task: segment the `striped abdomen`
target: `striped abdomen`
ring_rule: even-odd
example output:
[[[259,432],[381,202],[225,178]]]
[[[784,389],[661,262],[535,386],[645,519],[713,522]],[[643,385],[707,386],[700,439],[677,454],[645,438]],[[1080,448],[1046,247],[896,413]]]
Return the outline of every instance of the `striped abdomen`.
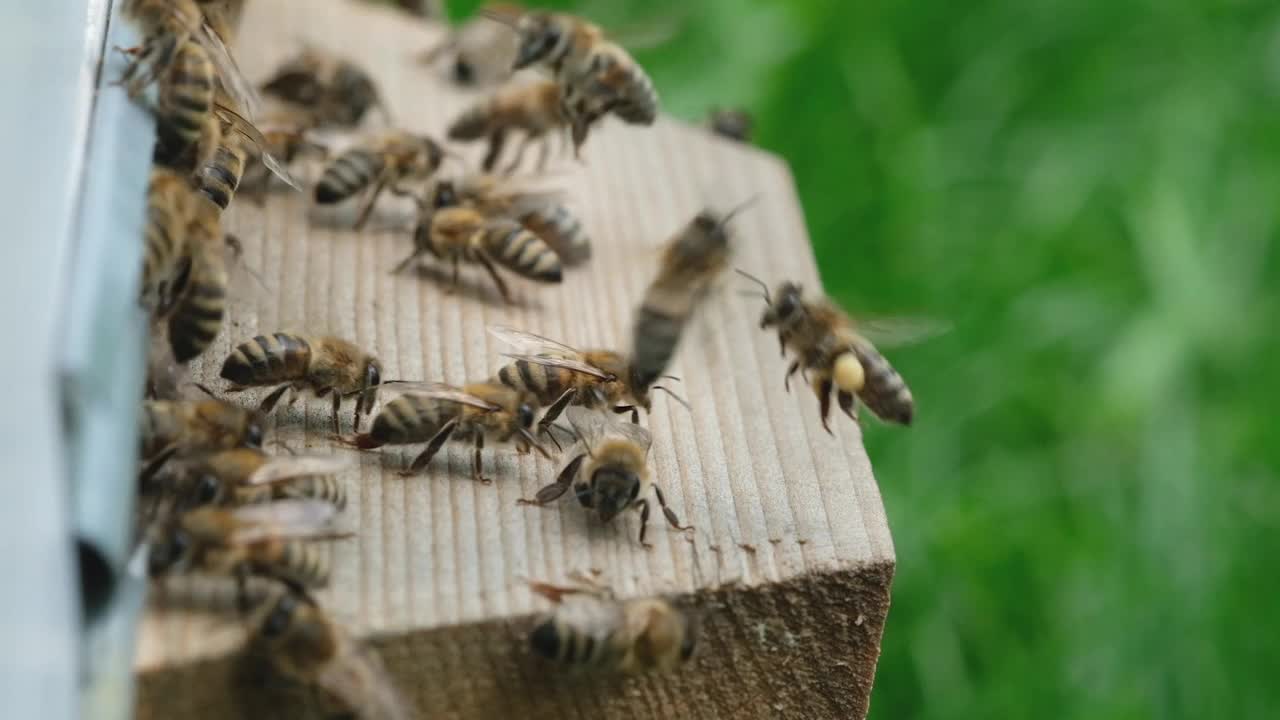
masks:
[[[239,132],[228,128],[222,134],[220,142],[210,159],[196,173],[198,188],[220,208],[225,209],[229,204],[239,186],[245,170],[247,151],[244,138]]]
[[[457,403],[411,394],[401,396],[383,406],[373,422],[368,436],[378,444],[410,444],[428,441],[449,420],[461,414],[461,408]]]
[[[647,388],[664,373],[676,351],[684,327],[690,315],[696,296],[694,292],[686,288],[669,288],[656,282],[647,291],[633,326],[632,363],[635,384],[641,388]]]
[[[492,102],[486,101],[475,105],[462,113],[450,126],[448,132],[448,139],[456,141],[471,141],[481,139],[487,136],[493,128],[494,106]]]
[[[479,244],[499,265],[523,277],[546,283],[559,283],[562,279],[562,265],[560,259],[547,243],[516,221],[497,220],[487,224],[473,241]]]
[[[591,246],[590,239],[581,223],[563,204],[553,203],[541,207],[520,217],[520,221],[527,229],[540,237],[560,258],[563,264],[571,266],[579,264],[589,259],[591,255]]]
[[[621,97],[613,106],[613,113],[629,124],[652,125],[656,120],[659,103],[658,95],[652,81],[639,64],[633,63],[627,68],[629,80]]]
[[[319,475],[299,478],[275,486],[275,497],[279,499],[313,499],[329,503],[339,510],[345,509],[347,501],[345,486],[335,475]]]
[[[188,41],[179,46],[167,75],[159,87],[158,106],[158,135],[166,155],[173,156],[200,139],[205,120],[213,110],[215,94],[215,69],[206,51],[198,42]]]
[[[382,171],[385,165],[384,155],[366,149],[356,148],[344,152],[325,168],[314,192],[315,202],[322,204],[334,204],[353,196],[370,185]]]
[[[501,368],[497,375],[499,382],[519,392],[532,394],[541,406],[549,406],[567,390],[574,387],[574,372],[564,368],[552,367],[523,360],[516,360]]]
[[[585,632],[571,624],[556,617],[551,617],[535,628],[530,636],[531,646],[539,655],[561,664],[582,668],[589,667],[602,667],[614,665],[616,661],[608,636],[600,637],[589,632]]]
[[[249,547],[249,561],[255,573],[281,578],[306,587],[322,587],[327,586],[331,571],[330,550],[325,544],[300,540],[270,540]]]
[[[227,271],[216,216],[211,220],[207,217],[208,209],[200,212],[204,217],[193,220],[188,227],[188,242],[190,263],[184,288],[169,317],[169,338],[175,361],[185,363],[201,354],[213,341],[220,331],[226,306]]]
[[[889,363],[880,352],[869,343],[862,341],[854,344],[852,349],[863,367],[865,375],[864,385],[857,394],[860,400],[878,417],[886,421],[907,425],[911,424],[914,412],[914,402],[912,394],[901,376]]]
[[[221,369],[220,376],[240,386],[252,386],[273,385],[302,379],[307,373],[311,358],[311,346],[305,337],[284,333],[276,333],[271,335],[260,335],[239,345],[228,355]]]
[[[156,307],[166,302],[170,284],[174,279],[184,247],[184,239],[188,216],[186,180],[182,176],[162,168],[158,168],[153,171],[148,193],[148,212],[147,223],[144,231],[145,249],[142,284],[142,294],[147,306]]]

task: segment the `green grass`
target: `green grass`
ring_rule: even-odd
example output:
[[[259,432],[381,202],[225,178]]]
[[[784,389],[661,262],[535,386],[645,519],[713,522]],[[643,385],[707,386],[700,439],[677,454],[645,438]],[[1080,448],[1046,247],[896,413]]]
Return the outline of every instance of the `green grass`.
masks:
[[[584,11],[612,27],[682,16],[681,33],[661,49],[639,52],[672,112],[697,120],[713,104],[746,106],[757,115],[759,143],[792,162],[827,289],[850,308],[870,313],[926,313],[953,321],[954,332],[929,344],[889,353],[918,396],[918,425],[908,430],[871,425],[866,438],[889,512],[899,564],[873,704],[873,718],[1264,718],[1280,708],[1280,458],[1276,243],[1280,220],[1280,4],[1245,1],[978,0],[974,2],[597,0],[546,4]]]

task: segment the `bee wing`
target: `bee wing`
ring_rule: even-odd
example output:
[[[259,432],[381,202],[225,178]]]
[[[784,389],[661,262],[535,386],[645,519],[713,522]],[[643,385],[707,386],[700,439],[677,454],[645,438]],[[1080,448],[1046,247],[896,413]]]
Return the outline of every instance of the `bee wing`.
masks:
[[[594,410],[579,406],[572,406],[566,410],[565,415],[579,440],[588,450],[592,448],[610,432],[611,419],[598,410]]]
[[[306,538],[334,533],[332,521],[338,511],[332,504],[316,500],[282,500],[274,502],[242,506],[232,511],[236,526],[231,538],[232,543],[247,544],[270,538]]]
[[[521,355],[543,355],[561,357],[577,358],[581,356],[580,351],[566,345],[542,336],[499,325],[500,326],[489,326],[488,330],[491,335],[512,347]]]
[[[381,385],[394,385],[404,388],[405,394],[421,395],[426,397],[458,403],[492,411],[499,410],[500,407],[474,395],[467,393],[461,389],[454,386],[442,383],[406,381],[389,381]]]
[[[652,440],[651,434],[648,430],[636,423],[621,421],[611,418],[607,418],[609,425],[607,433],[627,440],[639,446],[647,453],[651,446]]]
[[[952,328],[952,324],[946,321],[929,318],[915,317],[890,317],[858,318],[854,317],[853,326],[857,333],[879,347],[898,347],[916,344],[949,332]]]
[[[302,191],[302,186],[280,162],[269,152],[269,145],[262,133],[248,120],[233,110],[220,104],[215,107],[219,117],[230,124],[234,130],[248,138],[257,148],[261,156],[261,160],[271,171],[296,190]]]
[[[349,459],[330,455],[300,455],[272,458],[262,465],[246,479],[245,484],[250,485],[268,484],[301,477],[319,475],[332,475],[355,466],[354,462]]]
[[[327,664],[317,679],[320,686],[331,693],[347,708],[369,708],[371,717],[384,718],[388,720],[409,720],[411,714],[402,696],[392,683],[380,659],[370,650],[356,646],[352,640],[346,647],[346,656]]]
[[[240,106],[244,108],[247,115],[252,119],[260,104],[257,92],[244,76],[222,39],[221,39],[207,21],[202,23],[194,38],[209,51],[210,60],[214,65],[227,91]]]
[[[613,376],[594,366],[583,361],[565,357],[538,355],[504,354],[505,357],[516,360],[520,360],[549,367],[560,367],[592,376],[607,381],[614,379]]]
[[[688,23],[689,10],[685,9],[677,12],[669,12],[664,15],[640,24],[634,24],[618,28],[608,33],[614,42],[630,50],[646,50],[655,49],[670,42],[680,34]]]

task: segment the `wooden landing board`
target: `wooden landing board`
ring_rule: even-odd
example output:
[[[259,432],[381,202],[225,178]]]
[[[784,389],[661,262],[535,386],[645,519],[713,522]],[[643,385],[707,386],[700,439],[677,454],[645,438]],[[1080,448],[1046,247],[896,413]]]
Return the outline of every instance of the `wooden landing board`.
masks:
[[[647,551],[635,542],[638,516],[601,528],[570,498],[550,509],[516,505],[553,479],[555,463],[499,448],[484,451],[492,486],[469,480],[470,448],[452,445],[416,479],[396,475],[418,448],[359,454],[359,468],[343,476],[351,499],[344,517],[359,536],[332,545],[333,583],[319,600],[377,646],[423,717],[499,717],[515,709],[532,717],[803,717],[860,717],[866,711],[895,559],[881,500],[856,425],[840,417],[834,438],[822,431],[812,392],[784,393],[777,338],[756,328],[763,302],[739,295],[734,277],[705,304],[688,329],[672,369],[692,412],[658,394],[650,419],[656,477],[679,517],[697,528],[691,538],[669,529],[655,512]],[[709,201],[723,208],[758,194],[758,204],[734,222],[737,265],[774,282],[787,278],[820,288],[793,181],[781,160],[665,118],[649,129],[610,125],[586,145],[583,165],[564,158],[552,168],[594,241],[595,258],[556,287],[511,280],[515,303],[504,306],[479,268],[464,268],[463,291],[449,296],[431,274],[388,274],[411,248],[409,208],[396,198],[381,203],[368,231],[358,234],[318,220],[305,194],[276,194],[261,208],[240,199],[228,219],[266,288],[239,278],[230,322],[209,353],[193,364],[193,377],[218,389],[217,368],[234,345],[259,333],[285,331],[343,336],[377,353],[388,377],[464,383],[493,375],[503,349],[484,329],[491,324],[511,325],[582,347],[628,348],[633,312],[656,267],[657,248]],[[527,590],[524,577],[562,583],[568,573],[597,569],[622,597],[700,593],[707,619],[702,655],[677,677],[566,685],[526,656],[528,618],[549,608]],[[458,92],[411,57],[441,39],[440,31],[364,3],[263,0],[247,4],[237,57],[250,79],[261,79],[304,40],[357,58],[377,78],[399,125],[441,137],[453,116],[481,97]],[[198,612],[172,598],[209,584],[173,583],[168,601],[153,597],[139,644],[140,717],[245,717],[248,690],[231,692],[243,626],[233,613]],[[297,450],[332,452],[326,401],[303,401],[273,418],[274,438]],[[454,146],[476,162],[483,147]],[[208,590],[226,605],[227,587]]]

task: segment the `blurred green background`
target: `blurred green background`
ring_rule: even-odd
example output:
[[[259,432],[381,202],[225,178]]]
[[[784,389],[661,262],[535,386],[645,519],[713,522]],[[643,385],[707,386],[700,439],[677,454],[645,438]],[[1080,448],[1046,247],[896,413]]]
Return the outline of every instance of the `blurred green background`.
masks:
[[[848,308],[868,313],[926,313],[955,323],[950,335],[889,354],[911,383],[919,404],[917,425],[907,431],[868,423],[867,442],[888,510],[899,562],[872,706],[872,718],[1280,718],[1280,434],[1273,419],[1280,396],[1276,326],[1280,181],[1280,3],[1218,0],[977,0],[962,3],[879,0],[582,0],[540,4],[584,13],[609,27],[636,27],[677,17],[681,32],[661,48],[637,52],[660,88],[668,111],[697,121],[714,104],[746,107],[757,117],[757,143],[786,157],[794,168],[825,283]],[[450,3],[455,18],[471,13],[475,0]]]

